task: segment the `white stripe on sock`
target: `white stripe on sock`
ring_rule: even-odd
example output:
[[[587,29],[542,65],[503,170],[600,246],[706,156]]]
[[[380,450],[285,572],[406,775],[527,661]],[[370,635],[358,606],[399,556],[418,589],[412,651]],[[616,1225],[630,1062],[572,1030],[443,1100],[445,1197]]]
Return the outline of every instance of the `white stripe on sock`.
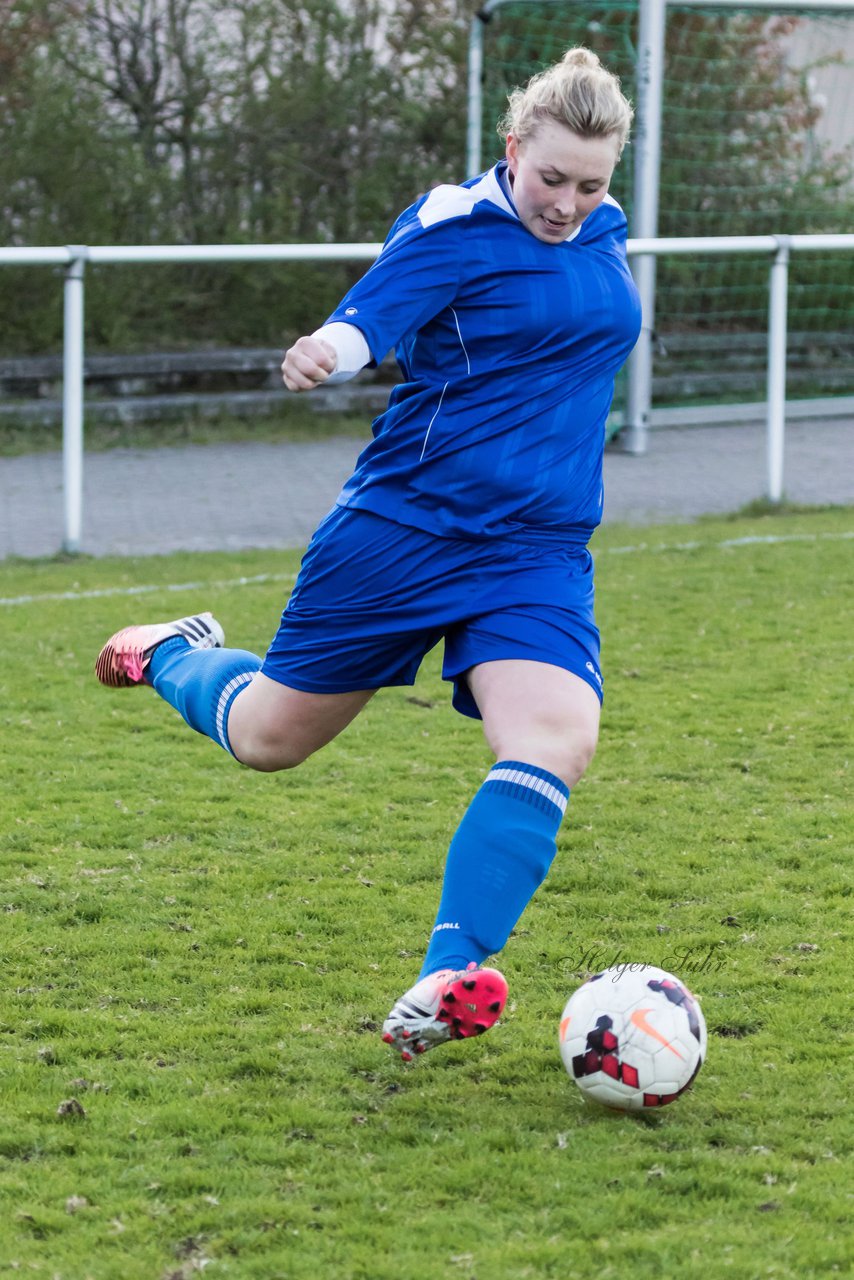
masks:
[[[544,796],[557,806],[564,815],[567,807],[567,797],[556,787],[541,777],[518,770],[494,767],[489,774],[486,780],[507,781],[517,785],[527,787]]]
[[[223,748],[230,751],[224,724],[226,707],[233,693],[251,681],[255,673],[251,671],[242,673],[232,678],[223,689],[218,702],[216,714],[216,732]]]

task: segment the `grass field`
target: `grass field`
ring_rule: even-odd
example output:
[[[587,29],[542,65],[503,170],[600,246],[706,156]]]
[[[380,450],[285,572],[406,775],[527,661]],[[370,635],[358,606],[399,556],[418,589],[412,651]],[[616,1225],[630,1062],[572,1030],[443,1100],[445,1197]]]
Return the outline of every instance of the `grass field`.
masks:
[[[265,414],[256,412],[251,416],[238,417],[225,413],[207,418],[184,416],[177,421],[112,423],[100,421],[94,416],[86,424],[86,450],[91,453],[122,447],[138,449],[251,441],[255,442],[308,441],[339,437],[368,438],[365,413],[321,414],[305,408],[301,403],[294,404],[283,397],[281,410]],[[3,416],[0,420],[0,458],[59,451],[62,447],[62,423],[38,426],[26,420]]]
[[[405,1068],[379,1040],[378,1028],[392,1001],[413,979],[433,916],[446,843],[490,762],[477,725],[452,713],[434,653],[413,690],[384,691],[338,741],[293,774],[262,777],[240,769],[147,691],[107,692],[95,683],[91,665],[103,639],[120,624],[210,607],[223,619],[231,643],[259,650],[272,632],[298,556],[268,553],[0,564],[2,731],[0,1078],[0,1273],[74,1280],[183,1280],[200,1273],[244,1280],[479,1280],[736,1277],[817,1278],[852,1274],[851,1117],[851,808],[854,510],[831,511],[640,530],[606,526],[594,541],[608,694],[600,752],[571,802],[554,869],[501,957],[512,995],[503,1023],[482,1041],[446,1047]],[[639,1120],[591,1108],[563,1072],[556,1028],[566,997],[585,973],[621,958],[674,968],[701,998],[710,1032],[709,1058],[694,1088],[677,1105]]]

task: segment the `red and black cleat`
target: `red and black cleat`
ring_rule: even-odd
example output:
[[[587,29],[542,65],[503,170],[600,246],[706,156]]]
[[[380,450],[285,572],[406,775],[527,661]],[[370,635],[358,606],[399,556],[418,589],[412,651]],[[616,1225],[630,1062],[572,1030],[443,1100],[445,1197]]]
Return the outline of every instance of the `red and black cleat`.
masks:
[[[439,1044],[483,1034],[496,1024],[506,1004],[508,990],[506,980],[498,970],[490,968],[479,969],[474,963],[464,971],[443,970],[423,978],[396,1002],[383,1026],[383,1040],[399,1050],[403,1061],[411,1061],[414,1054],[421,1054]]]

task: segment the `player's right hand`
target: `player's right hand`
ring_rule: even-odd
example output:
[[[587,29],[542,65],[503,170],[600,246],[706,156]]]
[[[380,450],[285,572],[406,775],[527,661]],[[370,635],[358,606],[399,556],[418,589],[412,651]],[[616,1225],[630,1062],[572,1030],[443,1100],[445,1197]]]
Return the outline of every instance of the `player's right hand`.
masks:
[[[281,368],[284,383],[288,390],[297,392],[310,390],[322,384],[337,367],[337,352],[329,343],[313,337],[302,336],[286,351]]]

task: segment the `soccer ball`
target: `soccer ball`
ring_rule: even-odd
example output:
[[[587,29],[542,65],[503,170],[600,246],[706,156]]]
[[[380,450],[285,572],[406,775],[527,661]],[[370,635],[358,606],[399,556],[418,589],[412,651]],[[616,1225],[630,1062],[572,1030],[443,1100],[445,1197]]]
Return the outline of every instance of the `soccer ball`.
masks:
[[[559,1031],[560,1052],[565,1068],[586,1096],[610,1108],[631,1111],[663,1106],[675,1100],[692,1084],[705,1058],[708,1043],[705,1022],[697,1000],[677,977],[654,966],[621,964],[590,977],[572,995],[564,1008]]]

